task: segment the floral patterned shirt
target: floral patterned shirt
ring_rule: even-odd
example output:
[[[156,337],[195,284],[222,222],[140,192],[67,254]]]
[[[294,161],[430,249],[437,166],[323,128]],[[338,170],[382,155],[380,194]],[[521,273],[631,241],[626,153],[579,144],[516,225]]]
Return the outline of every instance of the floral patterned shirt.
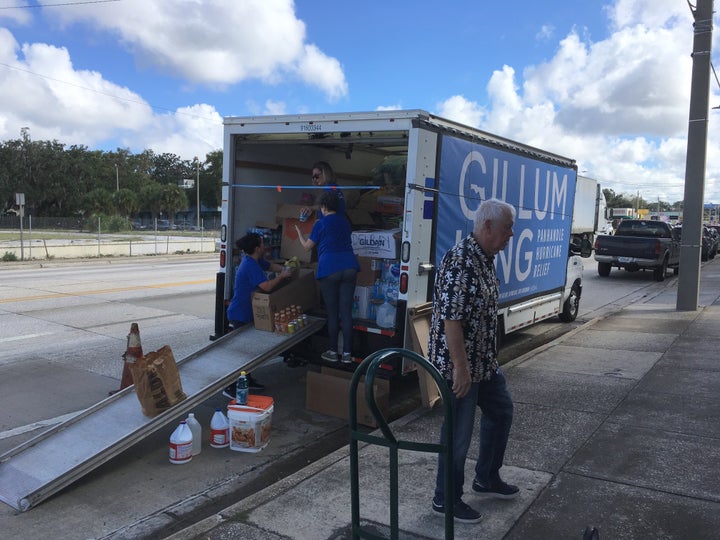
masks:
[[[452,380],[452,365],[445,336],[445,320],[455,320],[462,321],[463,333],[472,382],[478,382],[489,379],[498,369],[496,340],[498,303],[498,284],[493,258],[486,255],[472,235],[464,238],[445,254],[439,266],[435,280],[428,354],[430,361],[447,380]]]

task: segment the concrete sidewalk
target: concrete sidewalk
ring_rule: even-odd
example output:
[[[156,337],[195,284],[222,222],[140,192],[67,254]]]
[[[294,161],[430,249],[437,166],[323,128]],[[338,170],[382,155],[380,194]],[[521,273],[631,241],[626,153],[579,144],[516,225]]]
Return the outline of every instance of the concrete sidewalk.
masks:
[[[720,538],[720,334],[720,261],[703,263],[698,312],[676,312],[677,277],[653,286],[653,292],[614,314],[596,319],[503,367],[517,407],[502,477],[521,487],[520,497],[512,501],[483,500],[468,492],[463,499],[483,513],[484,521],[476,525],[455,524],[455,538],[519,539],[580,538],[587,524],[598,528],[602,539],[635,538],[706,539]],[[174,535],[171,539],[350,539],[351,510],[348,450],[347,446],[279,482]],[[400,538],[444,539],[444,519],[430,510],[437,456],[409,451],[400,453]],[[377,446],[363,446],[360,451],[361,519],[366,529],[389,537],[389,471],[387,450]],[[437,442],[442,411],[419,411],[392,424],[398,439]],[[474,461],[468,459],[466,477],[473,478]],[[476,453],[478,427],[469,455]]]

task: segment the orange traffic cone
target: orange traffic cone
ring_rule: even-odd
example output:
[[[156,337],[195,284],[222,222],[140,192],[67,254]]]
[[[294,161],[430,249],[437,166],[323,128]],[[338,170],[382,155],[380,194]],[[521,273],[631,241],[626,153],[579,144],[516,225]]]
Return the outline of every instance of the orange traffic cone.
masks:
[[[110,393],[112,394],[134,384],[131,372],[128,365],[135,363],[138,359],[142,358],[143,354],[139,332],[139,328],[137,323],[132,323],[131,326],[130,332],[127,337],[127,347],[126,351],[123,355],[123,368],[119,390]]]

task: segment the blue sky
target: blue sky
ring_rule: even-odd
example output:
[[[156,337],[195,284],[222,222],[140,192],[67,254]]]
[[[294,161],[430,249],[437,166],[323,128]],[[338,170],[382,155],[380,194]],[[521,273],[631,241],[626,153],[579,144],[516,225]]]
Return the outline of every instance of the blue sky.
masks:
[[[576,159],[580,170],[617,192],[642,195],[644,199],[675,201],[683,198],[692,48],[692,16],[686,0],[589,0],[582,2],[521,0],[489,1],[368,0],[354,3],[318,0],[0,0],[0,140],[20,138],[20,129],[27,126],[32,139],[49,139],[106,150],[121,148],[174,153],[188,160],[222,147],[222,117],[233,116],[418,108]],[[720,110],[710,112],[706,201],[720,203]],[[718,85],[711,81],[711,107],[720,103]]]

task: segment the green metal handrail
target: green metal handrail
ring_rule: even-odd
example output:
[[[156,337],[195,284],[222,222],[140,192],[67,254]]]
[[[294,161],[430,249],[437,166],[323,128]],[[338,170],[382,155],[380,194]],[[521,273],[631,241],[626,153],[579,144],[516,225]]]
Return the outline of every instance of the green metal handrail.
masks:
[[[453,438],[453,416],[451,406],[451,393],[445,380],[436,368],[423,357],[414,351],[400,348],[391,348],[378,351],[365,358],[355,371],[351,380],[349,397],[350,456],[352,517],[352,538],[356,540],[362,538],[381,540],[386,539],[360,527],[359,460],[359,441],[387,447],[390,455],[390,540],[399,539],[398,494],[398,453],[400,449],[407,450],[438,453],[444,456],[445,486],[446,499],[445,504],[445,538],[450,540],[454,539],[454,479],[452,470],[453,454],[452,442]],[[394,356],[409,358],[431,375],[439,388],[444,404],[445,436],[439,444],[397,440],[376,403],[374,383],[378,367]],[[358,431],[357,412],[357,387],[363,375],[365,375],[365,399],[382,435],[367,434]]]

